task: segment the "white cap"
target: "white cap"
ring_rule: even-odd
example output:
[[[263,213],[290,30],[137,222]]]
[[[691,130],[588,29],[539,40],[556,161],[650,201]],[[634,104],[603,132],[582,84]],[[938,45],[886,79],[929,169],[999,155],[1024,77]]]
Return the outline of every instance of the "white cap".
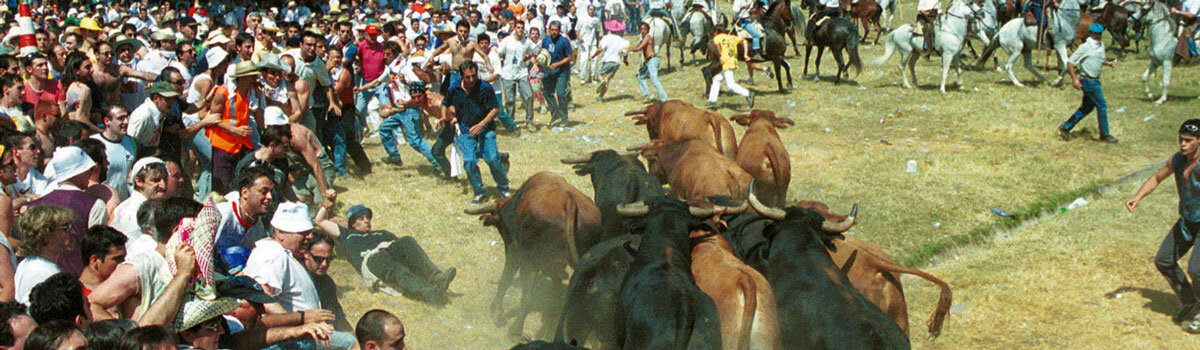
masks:
[[[96,166],[96,164],[81,148],[73,146],[68,146],[57,149],[54,153],[51,162],[51,166],[56,174],[54,180],[56,182],[62,182],[85,172]]]
[[[279,204],[270,223],[275,228],[281,231],[292,233],[298,233],[310,231],[313,227],[307,205],[299,202],[284,202]]]
[[[224,61],[228,54],[225,50],[220,47],[212,47],[205,52],[205,59],[209,69]],[[218,37],[223,39],[223,35]]]
[[[144,168],[152,164],[161,163],[166,163],[159,158],[155,157],[145,157],[136,161],[128,175],[127,184],[131,192],[136,192],[135,183],[134,179],[135,179],[137,173],[139,172]]]
[[[280,107],[274,106],[269,106],[264,109],[264,124],[267,126],[284,125],[288,125],[289,121],[284,112]]]

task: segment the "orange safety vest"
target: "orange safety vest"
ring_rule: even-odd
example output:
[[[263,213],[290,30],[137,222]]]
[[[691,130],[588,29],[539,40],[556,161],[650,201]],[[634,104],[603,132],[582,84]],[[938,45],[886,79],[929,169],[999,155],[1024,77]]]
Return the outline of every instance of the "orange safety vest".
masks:
[[[250,121],[248,100],[242,95],[235,91],[233,96],[229,95],[229,90],[223,86],[217,86],[214,98],[222,98],[227,101],[221,113],[221,123],[236,127],[248,126]],[[243,148],[254,149],[250,137],[236,135],[214,125],[206,128],[206,134],[213,148],[235,154]]]

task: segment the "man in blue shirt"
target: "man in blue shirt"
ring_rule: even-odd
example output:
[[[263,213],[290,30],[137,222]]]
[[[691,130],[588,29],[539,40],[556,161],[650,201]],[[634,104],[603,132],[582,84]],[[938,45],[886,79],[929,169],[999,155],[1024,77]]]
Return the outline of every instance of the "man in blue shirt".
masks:
[[[464,168],[474,192],[473,204],[483,203],[486,199],[486,195],[477,161],[481,156],[488,165],[502,197],[511,196],[507,176],[507,169],[500,160],[496,142],[494,121],[499,112],[499,107],[493,87],[488,83],[480,80],[478,76],[478,65],[469,59],[458,66],[461,79],[459,86],[452,87],[442,101],[443,108],[442,117],[437,124],[445,124],[457,119],[456,125],[458,133],[455,142],[464,164]]]
[[[558,125],[566,126],[568,122],[567,109],[569,105],[569,91],[570,63],[572,56],[572,49],[568,39],[562,36],[560,23],[556,21],[548,24],[548,35],[543,38],[540,48],[548,51],[551,56],[542,81],[542,94],[551,111],[551,126]]]

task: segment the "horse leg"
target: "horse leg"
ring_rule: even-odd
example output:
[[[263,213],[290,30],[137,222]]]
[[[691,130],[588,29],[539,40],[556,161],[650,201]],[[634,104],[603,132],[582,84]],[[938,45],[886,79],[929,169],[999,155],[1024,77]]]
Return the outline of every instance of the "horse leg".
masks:
[[[1163,70],[1163,76],[1161,85],[1162,89],[1162,94],[1160,98],[1156,102],[1155,100],[1155,105],[1160,105],[1166,101],[1168,97],[1168,91],[1173,63],[1170,58],[1164,60],[1162,64]]]
[[[842,56],[842,48],[831,48],[831,52],[834,57],[838,67],[836,77],[835,84],[842,83],[842,78],[843,72],[848,71],[848,63],[844,63]]]
[[[1154,72],[1157,69],[1158,63],[1154,58],[1150,58],[1150,63],[1146,70],[1142,76],[1142,80],[1144,88],[1144,92],[1148,99],[1153,99],[1153,95],[1150,91],[1148,81],[1150,77]]]
[[[790,70],[790,63],[781,58],[780,57],[779,62],[781,62],[784,69],[786,70],[788,83],[788,89],[793,89],[793,85],[792,76]],[[778,68],[776,74],[778,75]]]
[[[775,75],[777,82],[778,91],[783,92],[785,91],[782,84],[782,79],[781,72],[780,68],[782,59],[774,59],[772,62],[774,63],[774,67]]]
[[[940,93],[944,96],[946,95],[946,91],[945,87],[950,67],[952,63],[953,59],[953,55],[949,54],[951,52],[945,52],[948,54],[942,55],[942,73],[940,87]]]
[[[819,81],[819,72],[820,62],[823,54],[824,46],[817,46],[817,56],[815,62],[813,81]]]
[[[1054,86],[1059,86],[1064,79],[1067,74],[1066,60],[1069,56],[1066,49],[1065,45],[1061,46],[1056,45],[1054,50],[1058,55],[1058,61],[1060,65],[1060,73],[1058,77],[1051,85]]]
[[[900,59],[897,63],[897,68],[901,75],[903,87],[908,89],[912,89],[913,87],[910,82],[908,72],[905,68],[911,59],[912,54],[908,51],[905,51],[901,45],[899,48],[900,55]]]
[[[965,86],[963,78],[964,65],[962,61],[959,57],[959,55],[955,55],[953,62],[954,66],[956,70],[957,84],[959,91],[966,91]]]
[[[919,57],[915,51],[903,59],[907,64],[907,71],[908,75],[905,80],[906,88],[912,89],[916,86],[917,80],[915,74],[915,66]],[[902,73],[904,72],[902,68]]]
[[[809,55],[811,54],[812,46],[810,45],[806,45],[805,48],[804,61],[803,76],[807,76],[808,69]]]

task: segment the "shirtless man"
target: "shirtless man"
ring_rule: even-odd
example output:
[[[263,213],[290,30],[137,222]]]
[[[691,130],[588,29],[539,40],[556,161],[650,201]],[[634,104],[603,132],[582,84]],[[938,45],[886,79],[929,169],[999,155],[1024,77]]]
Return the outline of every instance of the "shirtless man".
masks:
[[[631,52],[642,52],[644,60],[637,77],[638,84],[641,94],[644,99],[650,99],[650,93],[646,85],[647,77],[657,91],[657,95],[660,102],[665,102],[668,98],[658,78],[659,60],[656,55],[653,36],[649,33],[649,25],[645,22],[641,22],[638,27],[642,37],[635,46],[625,49]]]
[[[133,78],[148,81],[154,80],[156,76],[149,73],[138,71],[129,66],[118,65],[114,57],[116,50],[110,42],[100,42],[97,46],[96,56],[98,59],[97,64],[92,71],[92,80],[95,85],[102,93],[105,102],[111,104],[120,104],[121,98],[122,78]],[[122,40],[115,43],[120,46],[130,45],[136,47],[131,40]]]
[[[321,194],[330,189],[329,182],[326,176],[327,172],[332,175],[333,166],[333,162],[324,151],[324,149],[318,142],[316,135],[308,128],[303,125],[294,122],[290,124],[292,138],[290,140],[289,150],[301,156],[306,164],[312,169],[313,177],[319,190],[316,194]],[[306,184],[299,181],[293,182],[298,186],[305,186]],[[322,198],[314,198],[313,201],[318,203],[322,201]]]
[[[447,52],[451,54],[451,63],[450,67],[458,67],[462,62],[472,60],[476,53],[482,57],[488,57],[486,51],[475,42],[470,40],[469,35],[470,26],[467,21],[461,20],[456,25],[456,36],[447,40],[430,55],[430,59],[424,63],[423,68],[428,69],[430,65],[434,63],[435,58]],[[461,79],[457,69],[451,69],[446,86],[448,90],[459,85]],[[484,65],[488,71],[494,71],[490,63],[485,61]]]

